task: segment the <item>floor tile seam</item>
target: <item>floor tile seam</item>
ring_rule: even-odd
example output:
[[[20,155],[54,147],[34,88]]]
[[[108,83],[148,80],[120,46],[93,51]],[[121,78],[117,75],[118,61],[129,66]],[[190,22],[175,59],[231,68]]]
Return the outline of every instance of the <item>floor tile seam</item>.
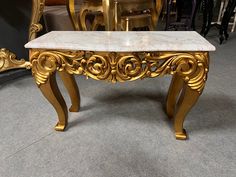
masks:
[[[24,147],[24,146],[16,151],[16,152],[13,153],[2,159],[5,160],[6,160],[10,158],[24,150],[28,148],[41,141],[47,137],[53,134],[55,132],[50,132],[50,133],[42,137],[41,137],[35,141],[33,141],[33,142],[29,144]]]

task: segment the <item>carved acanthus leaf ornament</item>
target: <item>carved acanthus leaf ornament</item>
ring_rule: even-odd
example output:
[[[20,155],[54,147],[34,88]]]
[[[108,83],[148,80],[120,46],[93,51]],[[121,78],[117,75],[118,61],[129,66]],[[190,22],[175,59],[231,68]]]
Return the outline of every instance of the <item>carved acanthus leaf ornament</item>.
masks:
[[[151,78],[168,74],[178,74],[181,76],[191,89],[202,92],[207,78],[208,66],[208,52],[192,52],[186,53],[176,52],[178,53],[170,52],[152,52],[130,53],[117,53],[111,52],[111,53],[76,51],[78,52],[68,51],[54,51],[32,50],[31,53],[30,58],[32,65],[32,71],[38,85],[43,84],[46,82],[50,74],[53,74],[56,70],[59,71],[65,70],[71,74],[82,74],[97,80],[106,80],[114,83],[117,82],[133,81],[138,79],[142,79],[150,76]]]

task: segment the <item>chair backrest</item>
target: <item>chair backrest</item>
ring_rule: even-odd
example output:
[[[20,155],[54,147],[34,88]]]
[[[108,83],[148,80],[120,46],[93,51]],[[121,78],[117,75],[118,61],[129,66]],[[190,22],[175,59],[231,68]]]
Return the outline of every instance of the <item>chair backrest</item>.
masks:
[[[176,22],[171,23],[170,17],[171,13],[170,15],[171,10],[173,7],[173,0],[166,0],[167,7],[167,11],[166,24],[165,30],[167,30],[172,27],[174,26],[175,30],[176,30],[180,27],[186,26],[185,27],[186,30],[190,30],[191,28],[192,21],[194,14],[196,6],[196,0],[187,0],[189,1],[183,0],[176,0],[177,15],[177,19]],[[189,8],[184,6],[185,5],[184,2],[192,5],[190,10]],[[185,22],[181,22],[182,17],[186,18],[185,19]],[[187,11],[187,15],[186,13]]]
[[[118,4],[117,6],[117,10],[116,14],[119,22],[119,18],[123,15],[136,15],[142,13],[149,13],[151,14],[153,26],[156,28],[159,17],[160,14],[162,9],[163,3],[164,0],[116,0],[114,1]]]
[[[123,15],[131,12],[131,14],[135,15],[135,12],[139,13],[140,12],[145,13],[150,13],[152,17],[152,19],[154,26],[156,26],[158,21],[158,19],[162,9],[163,3],[164,0],[114,0],[118,5],[114,13],[115,13],[114,16],[121,18],[121,15]],[[66,0],[70,2],[68,3],[67,4],[67,9],[70,16],[70,18],[73,24],[75,29],[78,30],[80,29],[79,25],[75,11],[76,11],[75,8],[74,3],[75,5],[77,1],[78,4],[82,4],[80,3],[83,2],[83,4],[89,3],[88,4],[94,3],[100,5],[102,8],[102,0]],[[117,20],[116,18],[115,21]]]
[[[118,8],[119,6],[119,11],[124,14],[131,13],[131,14],[137,12],[137,13],[144,10],[151,9],[149,10],[155,9],[155,5],[153,0],[128,0],[130,1],[124,0],[117,0],[117,1],[119,5]]]

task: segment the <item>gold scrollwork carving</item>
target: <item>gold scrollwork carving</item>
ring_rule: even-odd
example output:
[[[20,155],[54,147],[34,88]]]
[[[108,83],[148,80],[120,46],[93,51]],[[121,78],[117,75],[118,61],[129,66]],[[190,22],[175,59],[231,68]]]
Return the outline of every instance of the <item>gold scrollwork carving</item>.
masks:
[[[31,69],[31,64],[23,59],[19,60],[16,59],[16,55],[8,50],[4,48],[0,49],[0,72],[6,71],[6,70],[22,68]],[[33,0],[32,3],[32,16],[31,23],[29,29],[29,40],[36,38],[37,32],[41,31],[43,27],[42,26],[39,22],[41,17],[42,16],[45,2],[45,0]]]
[[[156,56],[147,56],[153,60],[157,61],[160,63],[157,63],[153,62],[155,66],[157,64],[156,70],[150,72],[150,77],[156,77],[160,75],[168,74],[172,74],[172,75],[176,73],[182,77],[187,84],[191,89],[196,90],[200,93],[201,93],[205,85],[205,83],[207,79],[207,75],[209,67],[208,54],[207,52],[203,52],[177,53],[169,52],[171,53],[160,53]],[[158,61],[162,61],[162,63],[161,63]]]
[[[4,48],[1,48],[0,51],[0,72],[6,71],[7,70],[19,68],[23,68],[30,69],[31,67],[31,66],[30,62],[28,62],[23,59],[20,60],[16,59],[16,55],[8,50]]]
[[[43,13],[45,2],[45,0],[33,0],[32,3],[33,3],[32,6],[32,11],[31,22],[29,30],[29,40],[35,39],[37,34],[37,32],[38,32],[42,30],[42,26],[39,22],[41,17]]]
[[[138,79],[142,79],[146,77],[155,77],[167,74],[177,74],[181,76],[190,88],[201,93],[204,87],[208,70],[208,52],[192,52],[186,53],[176,52],[154,52],[132,53],[114,53],[91,52],[79,51],[75,52],[61,51],[48,51],[32,50],[31,53],[30,60],[32,64],[32,71],[38,85],[42,84],[46,82],[50,74],[58,70],[60,71],[65,70],[71,74],[82,74],[97,80],[106,80],[114,83],[116,82],[133,81]]]
[[[54,72],[57,70],[60,71],[64,70],[71,74],[82,74],[82,70],[81,65],[82,64],[77,61],[81,61],[83,53],[84,52],[67,52],[47,51],[31,51],[30,54],[30,61],[32,65],[32,73],[36,81],[37,85],[43,84],[47,81],[49,76]]]

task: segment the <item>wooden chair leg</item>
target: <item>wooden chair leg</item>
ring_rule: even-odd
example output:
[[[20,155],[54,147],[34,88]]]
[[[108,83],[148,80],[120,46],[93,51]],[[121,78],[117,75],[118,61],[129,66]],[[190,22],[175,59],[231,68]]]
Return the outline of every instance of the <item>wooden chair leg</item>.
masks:
[[[69,16],[74,28],[74,30],[79,31],[80,31],[80,28],[77,16],[76,17],[75,6],[75,0],[67,0],[66,7],[67,5],[67,11],[69,15]]]
[[[79,20],[82,31],[88,31],[86,23],[86,15],[88,11],[89,10],[83,9],[81,9],[79,15]]]
[[[102,0],[102,3],[104,16],[105,30],[108,31],[113,31],[114,29],[114,25],[115,25],[113,20],[115,15],[114,12],[114,5],[115,7],[114,1],[108,0]]]
[[[149,31],[155,31],[154,25],[152,25],[151,22],[149,26],[148,24]]]
[[[128,18],[126,19],[125,20],[125,31],[130,31],[130,27],[129,20]]]

